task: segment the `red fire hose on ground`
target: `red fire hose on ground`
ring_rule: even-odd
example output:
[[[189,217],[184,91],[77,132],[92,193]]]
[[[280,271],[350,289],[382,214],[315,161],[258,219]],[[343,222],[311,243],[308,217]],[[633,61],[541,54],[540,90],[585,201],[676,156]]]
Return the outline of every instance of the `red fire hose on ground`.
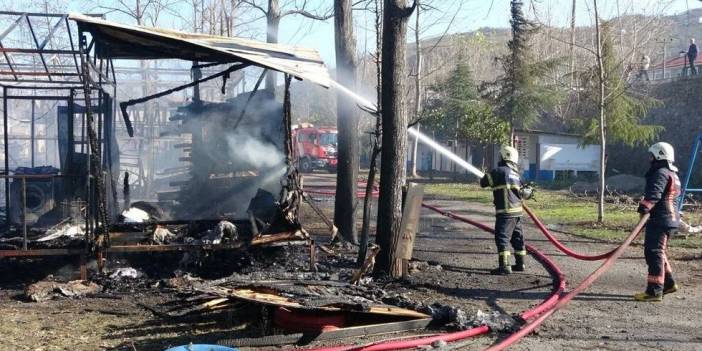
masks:
[[[605,259],[611,256],[616,250],[616,249],[606,253],[598,255],[585,255],[577,253],[573,251],[568,248],[555,238],[555,237],[534,214],[525,204],[523,207],[534,223],[552,244],[562,252],[567,255],[574,258],[581,260],[588,261],[595,261]]]
[[[304,191],[305,193],[330,196],[334,196],[337,194],[333,191],[329,190],[328,191],[322,190],[313,190],[305,189]],[[365,196],[365,191],[357,191],[356,196],[358,198],[364,198]],[[377,197],[379,195],[379,191],[375,190],[371,193],[373,197]]]
[[[494,351],[503,350],[512,345],[522,338],[530,333],[551,315],[571,301],[576,296],[586,289],[607,270],[621,255],[639,234],[649,217],[649,214],[642,216],[639,222],[622,244],[614,250],[605,254],[594,256],[589,256],[578,254],[566,247],[555,238],[544,226],[527,206],[523,206],[533,221],[546,237],[560,250],[570,256],[579,259],[592,261],[607,258],[598,269],[593,272],[574,289],[570,292],[562,297],[556,296],[548,299],[549,305],[545,302],[536,308],[522,314],[522,318],[527,320],[542,313],[538,318],[532,321],[515,333],[511,335],[498,344],[491,347],[486,351]],[[462,217],[429,205],[423,204],[424,207],[446,216],[452,218],[468,223],[487,231],[492,231],[487,225]],[[533,313],[526,316],[529,313]]]
[[[537,327],[545,321],[548,317],[567,304],[576,296],[592,284],[600,276],[609,269],[609,268],[621,255],[624,251],[638,235],[648,219],[650,214],[646,214],[641,218],[639,222],[626,239],[597,270],[593,272],[574,289],[570,292],[559,299],[554,307],[543,314],[498,344],[485,350],[488,351],[496,351],[503,350],[512,345],[522,338],[530,333]]]

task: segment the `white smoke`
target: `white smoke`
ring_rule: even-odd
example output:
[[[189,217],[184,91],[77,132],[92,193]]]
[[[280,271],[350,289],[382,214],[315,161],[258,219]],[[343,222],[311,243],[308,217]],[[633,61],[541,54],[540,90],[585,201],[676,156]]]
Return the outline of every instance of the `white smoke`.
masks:
[[[284,155],[277,148],[274,144],[263,142],[260,137],[255,137],[250,133],[236,132],[226,136],[226,140],[229,147],[229,152],[230,160],[235,163],[249,166],[254,169],[271,168],[284,163]]]

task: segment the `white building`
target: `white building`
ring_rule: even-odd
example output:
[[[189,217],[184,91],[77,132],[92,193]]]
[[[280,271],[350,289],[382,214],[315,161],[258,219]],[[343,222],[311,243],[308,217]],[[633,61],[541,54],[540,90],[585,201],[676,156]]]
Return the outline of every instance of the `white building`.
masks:
[[[580,173],[599,173],[600,145],[585,145],[582,136],[576,134],[560,133],[555,133],[531,130],[518,130],[515,134],[517,148],[520,155],[520,166],[523,176],[526,180],[553,181],[561,176],[570,175],[576,176]],[[499,147],[493,147],[493,158],[492,163],[494,167],[499,160]]]

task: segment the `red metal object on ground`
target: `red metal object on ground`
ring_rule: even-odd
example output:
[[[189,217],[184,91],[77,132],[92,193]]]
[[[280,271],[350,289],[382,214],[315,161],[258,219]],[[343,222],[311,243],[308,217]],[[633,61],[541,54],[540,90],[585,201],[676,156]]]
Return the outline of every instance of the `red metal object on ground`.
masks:
[[[318,169],[324,169],[332,173],[336,171],[337,163],[337,130],[334,128],[325,128],[315,127],[312,125],[305,124],[300,127],[293,129],[292,134],[294,142],[293,146],[295,158],[298,160],[298,166],[301,172],[308,173]]]
[[[283,307],[280,307],[275,310],[273,318],[274,323],[279,327],[288,331],[305,332],[316,332],[332,330],[344,327],[345,319],[343,313],[331,313],[327,315],[311,314],[307,314]]]

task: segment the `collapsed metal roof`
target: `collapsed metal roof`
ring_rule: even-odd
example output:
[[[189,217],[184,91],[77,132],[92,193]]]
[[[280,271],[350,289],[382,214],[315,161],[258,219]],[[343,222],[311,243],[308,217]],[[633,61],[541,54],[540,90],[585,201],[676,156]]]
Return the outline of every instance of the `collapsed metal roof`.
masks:
[[[80,29],[90,33],[95,39],[95,52],[98,58],[129,59],[180,59],[192,61],[225,63],[230,62],[241,62],[289,74],[299,79],[306,80],[328,88],[332,83],[327,68],[316,50],[285,45],[265,43],[247,39],[200,34],[148,27],[122,24],[80,14],[72,13],[68,17],[77,23]]]

